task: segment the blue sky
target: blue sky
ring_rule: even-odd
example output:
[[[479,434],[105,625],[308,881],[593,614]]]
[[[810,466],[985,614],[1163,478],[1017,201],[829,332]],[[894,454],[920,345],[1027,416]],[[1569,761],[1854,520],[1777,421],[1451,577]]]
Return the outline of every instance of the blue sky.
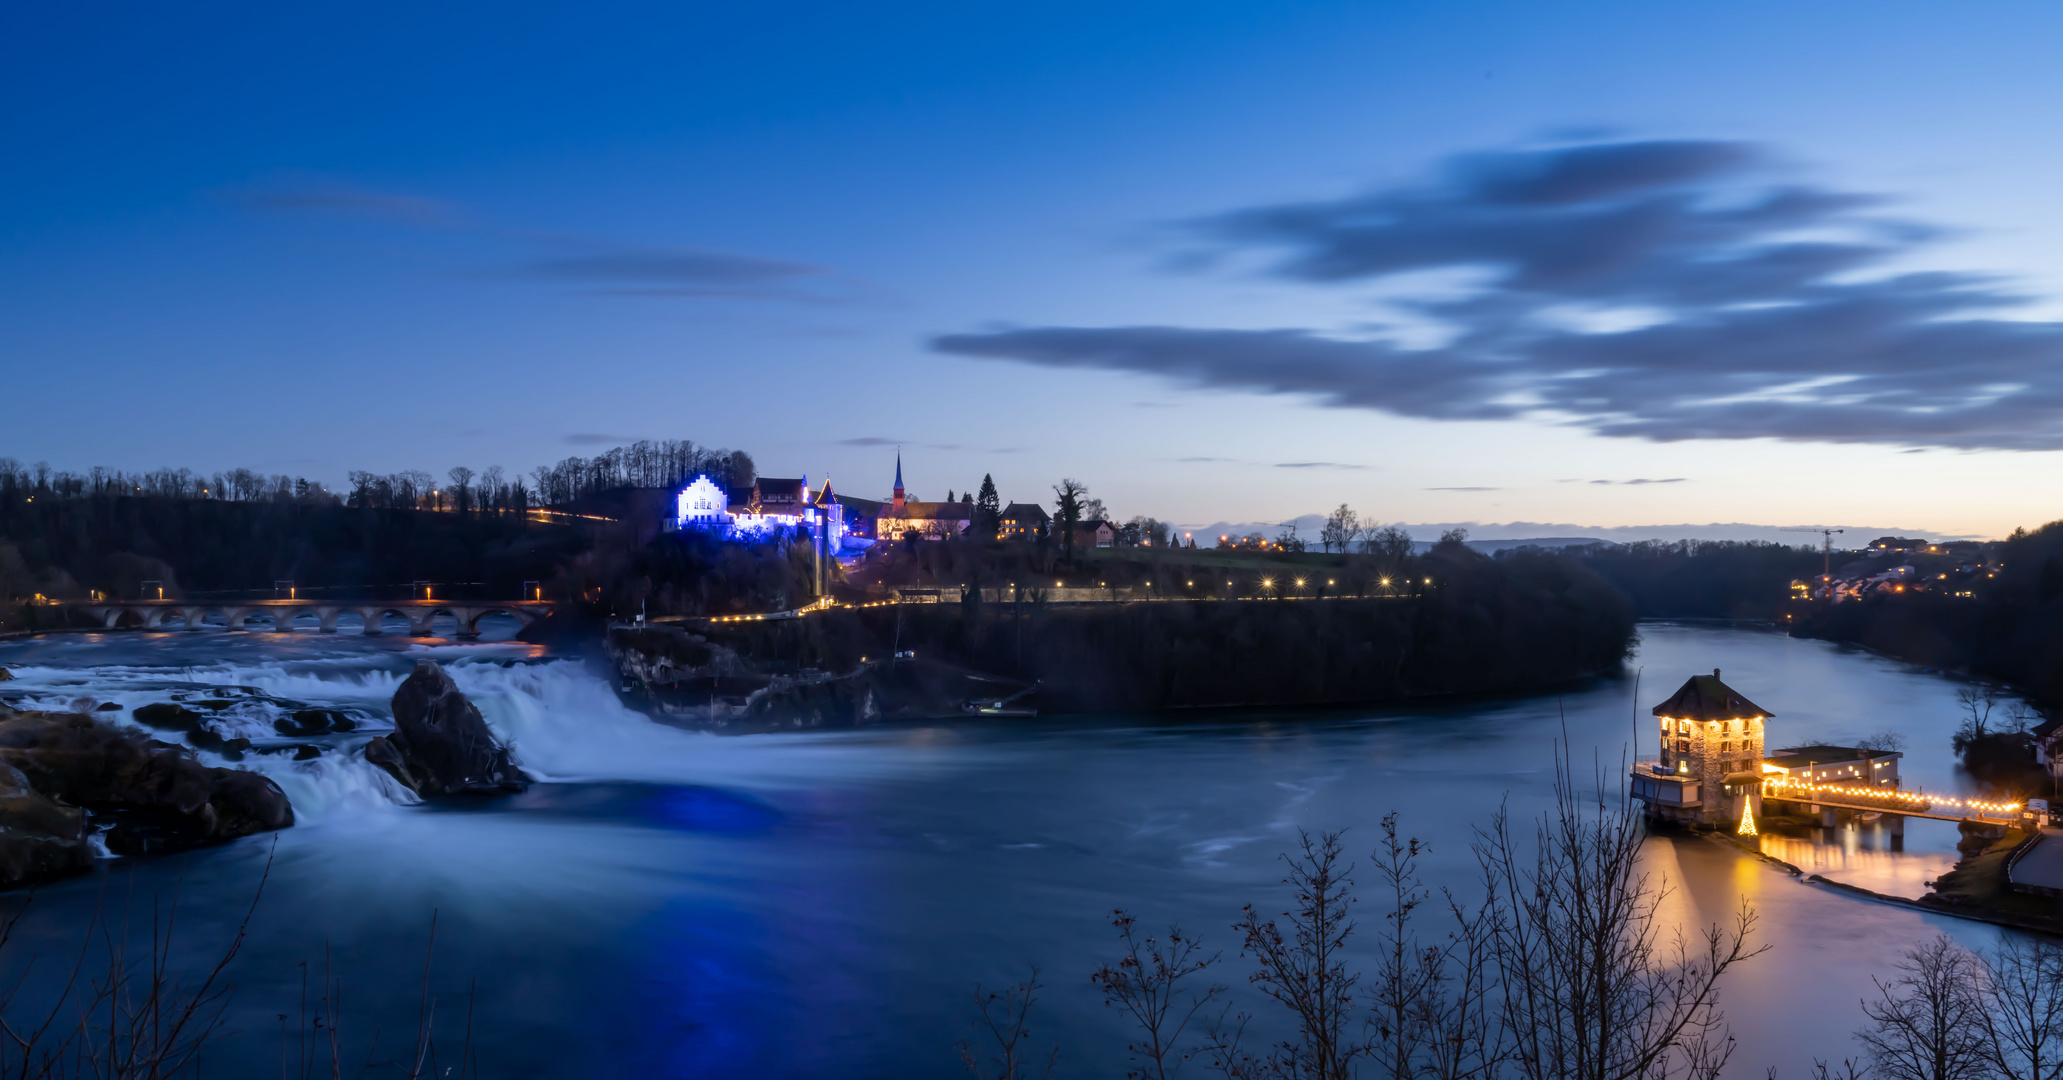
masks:
[[[1007,498],[1041,497],[1060,476],[1080,477],[1115,511],[1192,522],[1280,520],[1346,502],[1383,522],[1561,522],[1601,528],[1677,522],[1854,523],[1987,536],[2054,518],[2063,429],[2063,243],[2058,8],[2033,4],[1189,4],[334,7],[74,6],[12,13],[0,57],[0,379],[10,403],[0,454],[67,467],[243,466],[340,482],[345,470],[535,465],[644,436],[749,448],[767,473],[824,475],[860,495],[885,489],[899,442],[913,490],[935,498],[993,473]]]

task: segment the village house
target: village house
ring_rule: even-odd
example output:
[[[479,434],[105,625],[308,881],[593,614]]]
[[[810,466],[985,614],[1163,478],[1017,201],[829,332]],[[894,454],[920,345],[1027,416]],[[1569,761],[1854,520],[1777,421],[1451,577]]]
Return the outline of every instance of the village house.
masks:
[[[999,534],[1005,539],[1025,541],[1033,540],[1046,533],[1050,524],[1050,517],[1041,505],[1013,502],[1004,508],[1000,516]]]
[[[1079,548],[1108,548],[1114,546],[1118,532],[1117,526],[1107,520],[1094,519],[1079,522],[1076,529],[1075,546]]]

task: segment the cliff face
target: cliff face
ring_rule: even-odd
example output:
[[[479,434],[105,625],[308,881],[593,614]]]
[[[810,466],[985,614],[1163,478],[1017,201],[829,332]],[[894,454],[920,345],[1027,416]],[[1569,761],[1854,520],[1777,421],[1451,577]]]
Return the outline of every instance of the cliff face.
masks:
[[[959,714],[969,702],[993,701],[1036,683],[1026,703],[1048,712],[1136,711],[1238,705],[1328,705],[1541,688],[1618,670],[1632,641],[1633,615],[1623,596],[1579,568],[1544,560],[1533,566],[1484,563],[1420,598],[1304,601],[1180,601],[1070,605],[956,603],[821,612],[800,620],[617,634],[610,645],[626,691],[657,710],[708,720],[781,723],[802,711],[819,722],[858,722],[874,717]]]

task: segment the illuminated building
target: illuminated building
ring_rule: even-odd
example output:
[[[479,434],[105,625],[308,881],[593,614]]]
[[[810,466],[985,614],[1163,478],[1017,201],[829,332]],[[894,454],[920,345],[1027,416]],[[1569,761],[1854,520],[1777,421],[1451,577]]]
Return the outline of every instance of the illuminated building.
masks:
[[[1659,724],[1660,753],[1654,761],[1635,765],[1631,779],[1631,794],[1645,803],[1650,816],[1683,824],[1735,827],[1744,818],[1760,817],[1767,712],[1722,682],[1717,668],[1710,676],[1692,676],[1673,696],[1651,709]]]
[[[941,539],[965,534],[972,526],[974,506],[971,502],[925,502],[909,499],[904,485],[900,457],[898,453],[892,498],[888,508],[876,520],[875,533],[880,540],[893,540],[911,537],[922,539]]]
[[[711,532],[732,540],[753,541],[777,538],[785,533],[799,539],[806,537],[834,555],[850,545],[843,507],[828,481],[819,491],[811,492],[806,477],[793,480],[767,478],[756,481],[742,499],[734,503],[727,498],[722,487],[703,474],[678,492],[671,529]]]

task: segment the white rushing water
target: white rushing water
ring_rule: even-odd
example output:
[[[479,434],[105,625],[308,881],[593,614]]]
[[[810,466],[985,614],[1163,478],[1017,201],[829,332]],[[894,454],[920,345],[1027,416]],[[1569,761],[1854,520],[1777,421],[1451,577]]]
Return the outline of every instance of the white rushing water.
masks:
[[[831,776],[901,775],[923,767],[923,761],[857,744],[842,733],[723,736],[668,726],[628,707],[578,659],[540,657],[533,647],[517,644],[387,646],[348,639],[297,636],[267,640],[267,656],[213,658],[194,664],[150,663],[151,642],[134,638],[113,643],[122,662],[15,664],[9,690],[20,708],[59,710],[119,706],[95,715],[177,742],[180,734],[154,730],[132,719],[133,710],[149,703],[231,702],[227,707],[201,710],[208,727],[226,738],[249,738],[254,746],[238,760],[209,750],[196,751],[209,764],[256,770],[276,781],[294,805],[298,821],[311,824],[416,804],[416,797],[362,758],[365,742],[393,728],[390,700],[417,660],[442,664],[530,777],[543,782],[719,783],[781,788]],[[356,731],[310,738],[282,736],[273,724],[297,708],[340,710],[354,719]],[[294,761],[290,749],[305,742],[323,746],[323,756]],[[195,644],[190,637],[174,643],[185,653]],[[66,653],[91,648],[83,640]]]

